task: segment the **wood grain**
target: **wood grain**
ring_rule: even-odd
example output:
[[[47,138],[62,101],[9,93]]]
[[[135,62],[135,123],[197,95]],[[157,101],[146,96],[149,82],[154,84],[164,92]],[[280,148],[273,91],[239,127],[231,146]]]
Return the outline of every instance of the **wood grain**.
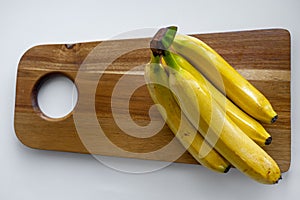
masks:
[[[21,142],[30,147],[39,149],[86,153],[115,156],[168,161],[196,164],[197,162],[183,148],[175,138],[167,126],[163,124],[162,118],[154,108],[150,119],[149,110],[153,103],[144,84],[143,67],[149,60],[149,38],[142,39],[120,40],[100,42],[78,43],[70,46],[62,44],[36,46],[28,50],[21,59],[19,64],[17,78],[15,113],[15,132]],[[218,52],[244,76],[260,90],[264,93],[278,113],[279,119],[275,124],[269,125],[263,124],[273,137],[273,143],[265,149],[278,163],[283,173],[289,169],[291,144],[290,103],[290,36],[287,30],[280,29],[272,29],[268,30],[260,30],[194,35],[208,44]],[[41,84],[47,79],[58,74],[63,74],[75,82],[79,95],[78,103],[72,113],[65,117],[58,119],[49,118],[40,111],[36,97]],[[162,130],[156,130],[161,126]]]

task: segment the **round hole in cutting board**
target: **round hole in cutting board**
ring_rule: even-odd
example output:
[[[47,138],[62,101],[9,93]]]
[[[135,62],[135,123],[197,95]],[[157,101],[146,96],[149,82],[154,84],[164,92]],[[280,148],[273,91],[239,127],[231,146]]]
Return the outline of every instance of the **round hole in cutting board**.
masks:
[[[75,106],[77,102],[78,96],[78,92],[76,87],[72,80],[65,76],[61,74],[53,74],[43,78],[45,79],[40,83],[37,91],[36,98],[37,104],[40,111],[46,116],[50,118],[57,119],[65,117],[70,113],[71,113]]]

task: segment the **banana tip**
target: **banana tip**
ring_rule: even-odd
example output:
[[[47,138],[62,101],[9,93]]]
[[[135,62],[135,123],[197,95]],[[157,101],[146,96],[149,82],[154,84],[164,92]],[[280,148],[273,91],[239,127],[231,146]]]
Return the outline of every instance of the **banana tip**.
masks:
[[[274,123],[276,120],[277,122],[278,116],[279,115],[277,115],[273,117],[271,121],[271,123]]]
[[[265,145],[270,145],[272,141],[272,137],[268,137],[265,142]]]
[[[282,177],[281,175],[276,181],[275,183],[276,185],[279,181],[280,179],[281,181]]]
[[[224,173],[226,173],[231,169],[231,165],[229,165],[225,168]]]

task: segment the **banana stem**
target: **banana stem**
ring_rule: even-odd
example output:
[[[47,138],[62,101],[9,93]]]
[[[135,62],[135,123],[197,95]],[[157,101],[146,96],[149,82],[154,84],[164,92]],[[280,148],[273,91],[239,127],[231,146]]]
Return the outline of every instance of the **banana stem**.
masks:
[[[153,54],[155,53],[151,53],[150,63],[155,63],[156,64],[160,63],[160,56],[158,55]]]
[[[162,56],[166,62],[167,65],[172,68],[179,71],[179,67],[176,62],[172,55],[168,50],[171,45],[172,44],[174,39],[177,32],[177,27],[173,26],[168,27],[164,28],[159,29],[159,30],[152,39],[150,43],[150,47],[152,52],[151,62],[153,63],[157,63],[157,61],[159,62],[156,57]]]
[[[176,61],[172,55],[170,51],[168,51],[164,50],[164,54],[163,57],[167,65],[173,69],[178,71],[180,68],[180,67],[176,62]]]
[[[171,45],[176,35],[177,31],[177,27],[173,26],[168,27],[166,28],[167,30],[163,38],[162,39],[162,44],[165,49],[169,49],[169,48]]]
[[[163,55],[165,50],[168,50],[172,43],[175,37],[177,31],[177,27],[173,26],[168,27],[159,29],[157,33],[155,34],[150,43],[150,47],[154,55]]]

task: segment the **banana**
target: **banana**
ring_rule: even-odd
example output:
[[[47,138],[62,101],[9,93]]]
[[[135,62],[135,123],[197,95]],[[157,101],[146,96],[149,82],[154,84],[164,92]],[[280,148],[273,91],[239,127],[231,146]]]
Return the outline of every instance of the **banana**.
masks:
[[[145,78],[147,85],[148,90],[155,104],[159,104],[162,106],[157,106],[157,108],[176,137],[194,158],[202,165],[212,170],[217,172],[226,173],[230,168],[231,164],[227,161],[214,150],[209,151],[209,153],[205,155],[200,150],[200,148],[208,149],[212,149],[208,144],[188,120],[181,112],[180,108],[175,101],[171,92],[168,88],[168,76],[162,65],[158,63],[159,61],[159,56],[153,56],[152,54],[151,62],[145,66]]]
[[[194,66],[205,76],[220,90],[224,87],[225,92],[228,97],[238,106],[254,118],[262,122],[267,123],[272,123],[276,121],[278,117],[277,113],[273,110],[272,106],[266,97],[259,91],[249,82],[244,78],[227,62],[216,52],[206,44],[200,40],[196,38],[190,36],[177,34],[174,39],[171,47],[179,54],[185,58]]]
[[[263,126],[235,105],[229,100],[218,90],[208,81],[206,80],[204,76],[192,66],[189,62],[179,55],[170,52],[172,59],[175,59],[178,64],[184,69],[193,75],[198,80],[204,79],[207,87],[212,96],[221,107],[236,125],[247,135],[259,145],[263,146],[271,144],[272,138],[269,133],[265,130]]]
[[[230,118],[213,98],[207,86],[207,81],[204,79],[195,78],[192,74],[182,68],[167,50],[163,55],[166,62],[169,73],[169,84],[170,88],[177,97],[180,103],[180,107],[195,128],[196,127],[208,143],[212,146],[227,160],[240,171],[252,179],[265,184],[276,184],[281,178],[281,173],[277,164],[267,153],[245,134],[242,131]],[[205,133],[205,129],[203,132],[203,123],[209,124],[209,128]]]

